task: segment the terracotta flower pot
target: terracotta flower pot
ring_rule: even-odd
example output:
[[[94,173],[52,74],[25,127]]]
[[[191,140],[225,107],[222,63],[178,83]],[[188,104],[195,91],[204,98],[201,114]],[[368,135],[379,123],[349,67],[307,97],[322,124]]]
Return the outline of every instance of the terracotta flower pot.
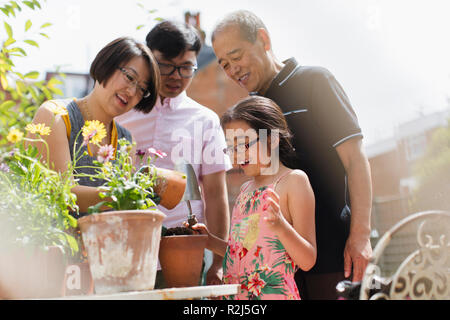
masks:
[[[104,294],[128,291],[150,290],[154,288],[156,273],[158,252],[160,243],[162,223],[165,215],[158,210],[131,210],[127,211],[114,211],[91,215],[80,218],[78,222],[81,231],[83,242],[87,252],[91,275],[94,281],[95,293]]]
[[[159,195],[160,199],[160,203],[159,204],[168,209],[173,209],[181,200],[184,194],[186,186],[186,174],[173,170],[166,169],[154,167],[145,166],[140,169],[141,171],[153,173],[155,169],[157,177],[155,187],[155,192]]]
[[[170,236],[162,237],[160,247],[159,256],[162,272],[166,283],[168,287],[181,287],[198,286],[200,283],[200,279],[203,260],[204,250],[206,246],[207,239],[207,235],[178,235],[176,236]]]
[[[59,297],[62,295],[62,291],[66,262],[63,253],[59,247],[50,247],[47,252],[37,248],[29,249],[29,250],[22,248],[1,253],[0,264],[0,299],[18,299],[35,298],[33,299]]]

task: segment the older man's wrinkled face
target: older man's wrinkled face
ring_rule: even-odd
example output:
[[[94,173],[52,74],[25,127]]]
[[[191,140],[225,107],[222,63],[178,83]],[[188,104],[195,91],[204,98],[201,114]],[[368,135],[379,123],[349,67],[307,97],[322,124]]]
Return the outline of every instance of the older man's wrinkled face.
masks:
[[[259,91],[263,87],[266,82],[268,77],[267,72],[267,57],[265,45],[259,38],[253,43],[243,39],[237,26],[229,26],[217,33],[212,44],[219,63],[229,78],[230,78],[244,88],[249,92]]]

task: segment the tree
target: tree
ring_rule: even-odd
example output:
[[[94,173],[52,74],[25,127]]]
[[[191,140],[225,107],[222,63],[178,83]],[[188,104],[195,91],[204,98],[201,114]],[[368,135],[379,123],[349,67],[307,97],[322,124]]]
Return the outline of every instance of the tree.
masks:
[[[62,95],[61,90],[56,86],[63,82],[55,77],[48,80],[35,81],[39,76],[39,72],[32,70],[28,72],[24,73],[19,72],[14,64],[15,59],[22,59],[28,57],[26,49],[33,46],[39,48],[39,44],[37,39],[49,38],[45,32],[46,28],[50,27],[52,23],[45,23],[39,26],[34,26],[30,18],[26,21],[24,26],[25,34],[25,39],[20,40],[15,38],[13,28],[5,19],[3,22],[4,33],[0,32],[0,38],[5,39],[1,45],[0,58],[0,148],[8,149],[9,145],[6,137],[12,128],[23,129],[32,119],[37,108],[47,99],[52,99],[54,94]],[[15,19],[19,15],[30,9],[34,11],[40,10],[42,1],[33,0],[31,1],[21,0],[23,1],[0,1],[0,10],[3,15],[10,19]]]
[[[419,160],[414,169],[415,176],[418,178],[418,187],[415,191],[413,204],[416,210],[428,210],[433,209],[450,210],[450,122],[449,118],[446,126],[438,129],[434,132],[432,136],[426,152],[422,159]]]

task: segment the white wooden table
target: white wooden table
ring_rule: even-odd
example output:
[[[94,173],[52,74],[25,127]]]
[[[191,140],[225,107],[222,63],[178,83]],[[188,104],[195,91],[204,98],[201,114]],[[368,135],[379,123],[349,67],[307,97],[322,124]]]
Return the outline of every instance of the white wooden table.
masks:
[[[172,288],[143,291],[125,292],[112,294],[96,295],[98,294],[91,295],[69,296],[58,298],[58,300],[181,300],[192,299],[209,298],[237,294],[240,287],[240,284],[230,284],[226,285],[216,285],[202,286],[178,288]]]

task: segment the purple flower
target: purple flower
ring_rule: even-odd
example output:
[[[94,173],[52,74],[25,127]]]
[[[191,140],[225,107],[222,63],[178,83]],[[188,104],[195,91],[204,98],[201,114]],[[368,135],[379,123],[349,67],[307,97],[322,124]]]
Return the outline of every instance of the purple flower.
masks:
[[[142,160],[143,156],[145,156],[146,152],[143,150],[139,149],[136,151],[136,155],[139,156]]]

